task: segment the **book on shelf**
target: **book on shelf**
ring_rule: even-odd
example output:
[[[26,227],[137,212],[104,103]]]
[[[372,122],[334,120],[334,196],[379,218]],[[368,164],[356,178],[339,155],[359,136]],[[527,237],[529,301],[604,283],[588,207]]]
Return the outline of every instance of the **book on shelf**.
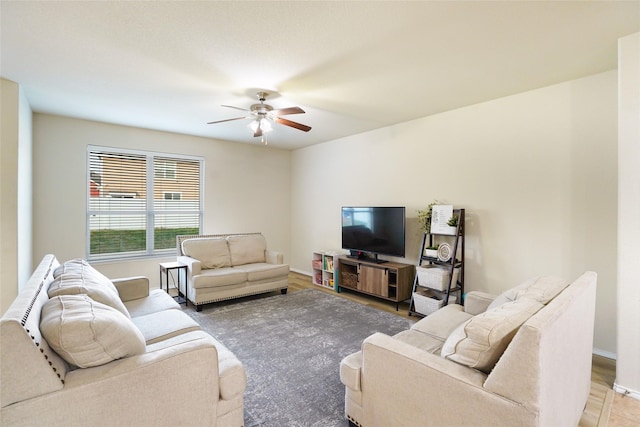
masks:
[[[325,270],[332,270],[334,269],[334,265],[333,258],[326,258],[326,266]]]

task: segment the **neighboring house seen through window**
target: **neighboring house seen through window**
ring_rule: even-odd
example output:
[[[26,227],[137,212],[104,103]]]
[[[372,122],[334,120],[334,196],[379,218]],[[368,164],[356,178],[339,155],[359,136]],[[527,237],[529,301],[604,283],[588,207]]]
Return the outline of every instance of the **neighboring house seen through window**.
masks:
[[[89,177],[87,195],[88,259],[97,259],[131,257],[170,253],[175,250],[176,241],[175,236],[181,234],[200,234],[203,215],[202,191],[204,162],[202,158],[90,146],[88,150],[88,163]]]
[[[176,179],[177,166],[177,162],[167,159],[159,160],[154,163],[154,169],[155,173],[154,174],[155,178]]]

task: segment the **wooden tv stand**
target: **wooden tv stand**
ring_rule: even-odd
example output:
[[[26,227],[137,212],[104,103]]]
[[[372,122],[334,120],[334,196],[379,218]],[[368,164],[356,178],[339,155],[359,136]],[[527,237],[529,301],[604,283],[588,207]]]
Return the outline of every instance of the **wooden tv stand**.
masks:
[[[337,290],[346,289],[370,295],[390,301],[395,302],[397,311],[399,302],[410,299],[415,273],[415,265],[392,262],[377,263],[343,256],[338,256]]]

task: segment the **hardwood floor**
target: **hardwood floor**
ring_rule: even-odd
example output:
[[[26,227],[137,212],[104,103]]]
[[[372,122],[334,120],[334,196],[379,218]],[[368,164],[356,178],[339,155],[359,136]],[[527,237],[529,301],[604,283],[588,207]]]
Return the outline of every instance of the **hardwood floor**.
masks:
[[[640,415],[640,400],[629,397],[619,393],[614,392],[611,413],[608,422],[608,427],[636,427],[639,425]]]
[[[637,426],[640,418],[640,401],[628,397],[624,397],[613,391],[613,384],[615,380],[615,361],[604,357],[593,355],[591,390],[584,413],[580,421],[579,427],[604,427],[608,425],[615,427]],[[315,289],[335,295],[407,318],[417,319],[408,315],[408,302],[401,303],[397,312],[395,308],[395,304],[366,295],[348,291],[338,292],[312,284],[310,276],[292,272],[289,277],[289,292],[294,292],[306,289]]]

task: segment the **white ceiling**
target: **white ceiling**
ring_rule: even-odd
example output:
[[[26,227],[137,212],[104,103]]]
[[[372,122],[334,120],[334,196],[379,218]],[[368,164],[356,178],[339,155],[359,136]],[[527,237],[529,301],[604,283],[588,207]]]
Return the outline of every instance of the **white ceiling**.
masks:
[[[269,135],[269,146],[294,149],[616,68],[617,38],[640,31],[640,1],[534,1],[467,1],[359,1],[299,2],[202,1],[44,2],[1,0],[1,77],[20,83],[34,111],[246,143],[260,143],[247,127],[248,119],[207,126],[207,122],[241,116],[242,112],[220,106],[224,104],[247,108],[256,101],[255,94],[259,88],[274,93],[268,102],[275,108],[301,106],[307,113],[286,117],[314,128],[307,133],[280,125]]]

